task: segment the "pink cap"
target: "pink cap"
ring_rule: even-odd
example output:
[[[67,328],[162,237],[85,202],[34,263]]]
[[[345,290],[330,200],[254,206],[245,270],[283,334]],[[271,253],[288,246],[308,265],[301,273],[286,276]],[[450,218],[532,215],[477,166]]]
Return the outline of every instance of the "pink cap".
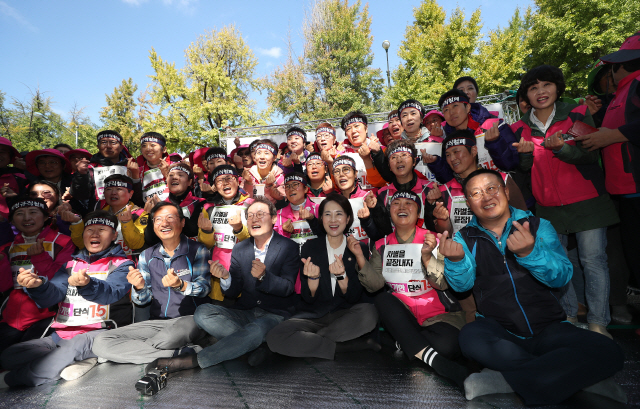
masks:
[[[426,127],[426,124],[425,123],[427,118],[432,115],[437,115],[441,117],[444,122],[445,119],[443,115],[440,111],[436,110],[432,110],[428,112],[427,113],[423,119],[423,123]]]
[[[21,156],[18,150],[14,147],[13,147],[12,143],[9,139],[2,137],[0,137],[0,145],[9,147],[11,152],[12,152],[14,159],[15,157],[19,157]]]
[[[68,173],[72,172],[71,166],[69,161],[61,152],[56,149],[43,149],[41,150],[32,151],[27,154],[25,159],[27,168],[28,171],[35,176],[40,176],[40,173],[37,168],[36,163],[37,158],[41,156],[51,156],[59,158],[64,161],[64,172]]]
[[[85,149],[75,149],[65,153],[64,155],[68,160],[73,155],[77,155],[79,154],[89,160],[91,159],[93,155],[87,150]]]

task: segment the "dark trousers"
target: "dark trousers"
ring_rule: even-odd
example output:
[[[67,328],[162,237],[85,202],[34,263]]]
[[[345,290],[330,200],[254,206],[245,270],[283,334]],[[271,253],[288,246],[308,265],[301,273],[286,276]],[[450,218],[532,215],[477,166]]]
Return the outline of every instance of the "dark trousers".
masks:
[[[640,197],[629,198],[619,197],[619,214],[621,221],[620,230],[624,252],[627,263],[636,282],[636,285],[640,286],[640,236],[638,232],[640,228]]]
[[[609,304],[615,306],[626,305],[627,297],[626,293],[630,275],[630,270],[625,256],[624,245],[621,234],[622,230],[621,225],[626,222],[622,219],[622,223],[607,227],[607,258],[609,267],[610,283],[610,291]],[[616,197],[612,197],[617,210],[620,215],[620,202]],[[640,215],[635,216],[640,218]]]
[[[0,354],[6,349],[12,345],[22,342],[40,338],[52,321],[51,317],[44,319],[36,322],[24,331],[21,331],[5,323],[0,323]]]
[[[268,333],[266,339],[269,347],[272,351],[283,355],[295,357],[314,357],[328,359],[334,359],[337,342],[343,342],[357,338],[372,331],[376,326],[378,319],[376,308],[370,303],[359,303],[348,309],[338,310],[316,319],[304,319],[292,318],[279,324]]]
[[[467,358],[475,360],[487,368],[500,371],[513,390],[521,396],[527,405],[560,403],[584,388],[610,377],[623,368],[624,357],[621,348],[613,341],[604,335],[578,328],[567,322],[558,322],[549,325],[539,334],[531,338],[520,338],[507,331],[498,322],[491,318],[478,318],[475,322],[469,323],[461,330],[459,339],[462,352]]]
[[[407,356],[411,359],[419,352],[428,346],[432,347],[441,355],[451,360],[456,360],[462,355],[458,342],[459,329],[445,322],[439,322],[423,327],[419,325],[415,317],[405,305],[396,297],[392,293],[383,292],[375,296],[374,301],[384,327],[400,345]]]

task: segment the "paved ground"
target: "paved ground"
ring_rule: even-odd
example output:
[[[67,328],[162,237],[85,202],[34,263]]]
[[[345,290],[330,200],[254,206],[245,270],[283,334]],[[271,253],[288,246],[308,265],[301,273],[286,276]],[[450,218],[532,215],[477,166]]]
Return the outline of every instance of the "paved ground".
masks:
[[[0,408],[59,408],[63,409],[124,408],[383,408],[470,408],[476,409],[519,408],[525,407],[515,394],[490,395],[467,402],[461,391],[436,375],[420,362],[394,357],[391,340],[383,336],[385,346],[381,352],[366,351],[339,355],[335,361],[315,359],[296,359],[273,355],[257,368],[250,368],[245,357],[203,370],[191,370],[171,375],[166,388],[153,397],[140,396],[133,385],[143,375],[144,365],[100,364],[82,378],[69,382],[61,381],[35,388],[0,391]],[[562,405],[548,406],[543,408],[608,408],[640,407],[640,337],[636,332],[637,326],[618,327],[612,326],[610,331],[623,348],[626,356],[624,370],[614,378],[628,394],[629,404],[625,406],[593,394],[581,392]]]

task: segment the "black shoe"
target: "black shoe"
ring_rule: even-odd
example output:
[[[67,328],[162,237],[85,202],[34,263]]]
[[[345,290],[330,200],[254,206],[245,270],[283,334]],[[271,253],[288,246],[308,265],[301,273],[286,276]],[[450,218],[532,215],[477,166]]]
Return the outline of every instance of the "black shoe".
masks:
[[[262,345],[255,350],[249,355],[248,360],[248,364],[253,367],[260,365],[268,356],[272,354],[272,353],[266,345]]]
[[[627,305],[611,305],[611,320],[619,324],[627,325],[632,323],[633,317],[628,310]]]

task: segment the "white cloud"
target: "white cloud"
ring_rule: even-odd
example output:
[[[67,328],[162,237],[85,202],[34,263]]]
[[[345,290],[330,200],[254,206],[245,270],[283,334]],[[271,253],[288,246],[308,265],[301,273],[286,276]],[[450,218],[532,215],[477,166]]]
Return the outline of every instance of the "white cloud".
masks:
[[[25,27],[29,30],[33,32],[37,32],[39,30],[34,26],[27,20],[15,9],[3,1],[0,1],[0,13],[14,19],[16,21]]]
[[[266,49],[258,48],[258,52],[262,55],[265,55],[274,58],[279,58],[282,54],[282,49],[278,47],[273,47],[269,49]]]

